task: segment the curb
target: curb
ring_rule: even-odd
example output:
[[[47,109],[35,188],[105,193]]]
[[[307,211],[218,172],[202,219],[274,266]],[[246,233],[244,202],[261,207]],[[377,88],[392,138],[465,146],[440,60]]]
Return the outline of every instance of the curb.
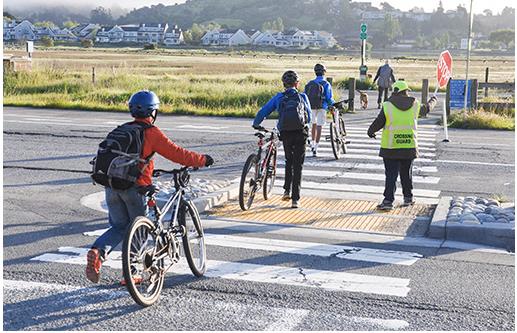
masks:
[[[434,238],[482,244],[503,248],[514,253],[515,249],[515,224],[498,223],[482,224],[467,224],[455,222],[447,222],[447,215],[452,197],[442,197],[436,209],[427,233],[427,237]]]
[[[208,194],[204,196],[193,200],[193,202],[197,209],[200,214],[205,212],[216,206],[222,205],[228,201],[238,197],[239,191],[239,184],[230,184],[230,185],[222,189]]]

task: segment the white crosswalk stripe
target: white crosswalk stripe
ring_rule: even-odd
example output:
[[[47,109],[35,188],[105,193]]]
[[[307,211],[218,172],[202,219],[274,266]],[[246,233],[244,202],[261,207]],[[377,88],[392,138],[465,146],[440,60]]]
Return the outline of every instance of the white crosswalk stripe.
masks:
[[[310,146],[307,149],[303,172],[302,194],[336,198],[354,199],[353,193],[357,193],[357,199],[372,199],[374,194],[378,194],[376,200],[382,199],[385,177],[383,160],[379,155],[380,139],[370,139],[366,135],[369,124],[365,120],[364,124],[356,123],[347,127],[347,154],[341,154],[340,160],[336,160],[332,152],[331,143],[328,139],[329,133],[329,124],[323,127],[321,140],[318,149],[317,157],[313,158]],[[438,133],[435,125],[421,125],[419,129],[418,137],[419,141],[419,157],[413,162],[413,182],[415,186],[413,192],[417,201],[428,203],[435,203],[440,194],[438,186],[440,180],[436,160],[436,137]],[[285,155],[281,143],[278,152],[278,167],[277,174],[280,179],[275,185],[275,193],[281,193],[285,166]],[[401,186],[397,187],[397,198],[400,198]]]

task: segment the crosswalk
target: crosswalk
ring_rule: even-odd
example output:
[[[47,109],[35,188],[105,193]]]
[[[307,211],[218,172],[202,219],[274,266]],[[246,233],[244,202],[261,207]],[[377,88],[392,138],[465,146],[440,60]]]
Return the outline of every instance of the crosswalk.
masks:
[[[329,135],[329,128],[328,124],[323,128],[322,135],[318,150],[318,157],[313,157],[309,147],[307,149],[303,172],[302,195],[314,195],[331,198],[370,200],[381,200],[384,189],[384,182],[385,178],[383,160],[378,155],[380,147],[380,139],[373,139],[366,137],[368,123],[354,123],[353,126],[347,127],[347,139],[351,141],[347,146],[347,154],[341,154],[339,161],[334,158],[330,141],[326,141],[325,137]],[[414,161],[413,170],[414,196],[417,201],[428,204],[437,204],[441,192],[439,186],[440,179],[436,162],[436,143],[437,127],[433,125],[419,126],[419,157]],[[274,193],[279,194],[283,192],[283,180],[285,173],[285,157],[282,145],[280,143],[278,153],[279,158],[277,174],[278,180],[275,184]],[[397,187],[396,199],[402,200],[402,192],[400,182]]]

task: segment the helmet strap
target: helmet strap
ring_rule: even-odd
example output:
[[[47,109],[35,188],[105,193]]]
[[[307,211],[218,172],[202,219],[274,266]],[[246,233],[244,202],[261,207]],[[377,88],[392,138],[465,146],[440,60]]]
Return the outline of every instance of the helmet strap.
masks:
[[[156,121],[158,113],[158,110],[153,110],[153,112],[151,114],[151,118],[153,119],[152,123],[153,125]]]

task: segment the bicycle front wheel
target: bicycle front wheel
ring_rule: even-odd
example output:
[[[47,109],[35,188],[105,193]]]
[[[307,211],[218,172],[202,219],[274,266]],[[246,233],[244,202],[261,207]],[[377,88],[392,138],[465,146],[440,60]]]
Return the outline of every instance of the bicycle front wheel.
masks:
[[[156,233],[154,224],[147,217],[137,217],[131,225],[124,239],[122,251],[122,263],[123,273],[127,288],[134,301],[144,307],[150,306],[158,300],[164,281],[164,258],[159,259],[157,254],[164,246],[160,238]]]
[[[251,206],[254,199],[255,194],[259,185],[257,181],[258,175],[258,156],[255,154],[251,154],[246,161],[241,176],[239,191],[239,204],[242,210],[244,211],[248,210]]]
[[[271,194],[273,189],[276,176],[277,156],[277,152],[275,147],[271,153],[269,157],[265,167],[265,171],[263,189],[263,196],[265,200],[268,200]]]
[[[330,123],[330,135],[331,143],[333,154],[337,161],[340,157],[341,151],[339,134],[337,129],[334,123]]]
[[[194,205],[190,202],[184,201],[181,205],[181,207],[178,213],[178,222],[185,230],[182,240],[185,254],[188,264],[193,274],[198,277],[202,277],[206,270],[206,251],[203,230],[198,212]]]

